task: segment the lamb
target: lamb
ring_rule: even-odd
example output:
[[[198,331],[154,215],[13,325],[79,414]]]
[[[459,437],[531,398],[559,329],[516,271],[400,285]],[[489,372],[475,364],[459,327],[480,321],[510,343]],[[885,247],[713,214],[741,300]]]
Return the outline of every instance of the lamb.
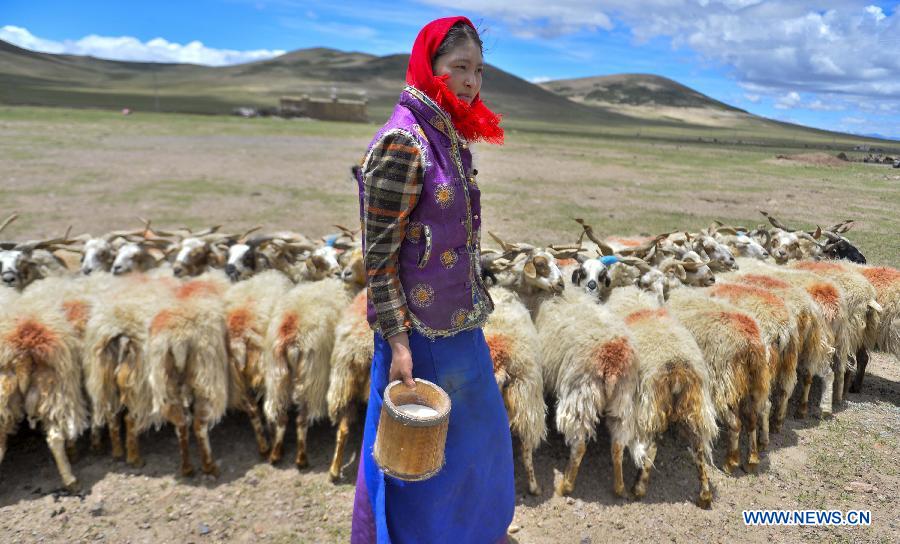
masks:
[[[172,279],[154,279],[139,275],[111,279],[108,294],[104,303],[95,305],[86,326],[83,355],[85,386],[92,408],[91,428],[92,446],[98,450],[100,446],[100,431],[103,426],[108,426],[113,458],[118,459],[124,455],[127,463],[136,468],[143,466],[144,462],[140,455],[138,436],[152,425],[157,427],[163,422],[159,414],[153,412],[153,397],[149,381],[150,371],[147,350],[151,319],[170,304],[179,285]],[[124,453],[122,447],[120,418],[124,418],[126,439]]]
[[[40,422],[64,485],[71,492],[77,492],[80,486],[72,471],[66,451],[66,442],[75,440],[87,426],[87,411],[82,390],[82,371],[78,361],[79,347],[75,331],[61,310],[56,299],[47,295],[47,290],[23,294],[0,314],[0,463],[5,453],[8,435],[13,433],[21,420],[26,419],[33,429]]]
[[[328,278],[315,282],[302,282],[287,292],[276,307],[274,319],[270,322],[264,341],[265,395],[264,409],[267,418],[276,429],[269,458],[270,462],[277,463],[283,457],[283,446],[290,406],[296,404],[297,452],[294,462],[299,469],[308,466],[306,450],[306,434],[309,424],[328,413],[327,400],[331,355],[335,340],[335,328],[343,310],[350,302],[353,293],[338,278]]]
[[[677,322],[665,308],[659,306],[655,298],[635,287],[626,287],[614,290],[606,306],[616,315],[623,318],[635,341],[640,383],[636,425],[643,444],[647,444],[647,454],[640,475],[633,488],[634,497],[640,498],[645,495],[656,450],[656,440],[671,426],[679,422],[687,433],[698,469],[700,488],[698,503],[702,508],[711,508],[712,495],[707,470],[707,463],[711,458],[711,445],[718,433],[715,408],[710,393],[710,377],[704,356],[690,332]]]
[[[513,288],[520,296],[531,314],[537,330],[545,389],[556,397],[556,425],[570,447],[570,458],[563,479],[555,490],[558,495],[571,494],[588,441],[594,438],[597,424],[604,415],[612,438],[612,458],[614,473],[614,490],[619,497],[625,495],[622,467],[624,448],[628,445],[636,465],[644,463],[645,449],[639,444],[634,423],[634,408],[637,396],[637,360],[631,335],[623,323],[589,296],[576,289],[567,290],[553,254],[545,250],[511,244],[501,244],[511,265],[510,272],[499,284]],[[572,331],[585,331],[577,335]]]
[[[746,472],[754,472],[759,464],[758,423],[765,415],[765,409],[771,386],[768,349],[763,340],[759,326],[754,318],[725,300],[708,297],[703,291],[691,289],[679,289],[672,292],[667,308],[692,335],[703,353],[710,377],[711,395],[717,418],[728,427],[728,449],[724,471],[731,474],[741,463],[740,437],[742,430],[747,433],[749,445],[747,458],[743,466]]]
[[[269,447],[258,408],[263,393],[264,371],[262,364],[265,333],[274,315],[275,308],[279,301],[290,289],[292,285],[288,278],[278,271],[269,270],[258,274],[245,281],[234,283],[226,292],[224,298],[228,354],[230,373],[229,406],[240,409],[248,414],[255,433],[259,453],[264,456],[268,454]]]
[[[229,366],[225,342],[226,330],[222,298],[229,281],[220,273],[209,273],[183,283],[175,290],[173,300],[154,315],[150,323],[147,353],[149,369],[149,381],[153,399],[153,412],[160,415],[175,426],[180,450],[182,476],[194,474],[188,447],[188,416],[184,411],[193,407],[193,429],[200,448],[202,472],[217,476],[218,468],[214,460],[209,442],[208,431],[224,414],[229,398]]]

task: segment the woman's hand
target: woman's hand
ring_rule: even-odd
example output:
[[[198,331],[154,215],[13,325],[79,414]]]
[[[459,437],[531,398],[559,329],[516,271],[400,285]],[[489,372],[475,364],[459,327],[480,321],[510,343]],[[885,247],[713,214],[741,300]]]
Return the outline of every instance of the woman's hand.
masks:
[[[408,334],[404,331],[391,336],[387,339],[392,351],[392,356],[391,365],[389,371],[389,383],[395,380],[402,380],[408,387],[415,387],[415,382],[412,376],[413,363],[409,346]]]

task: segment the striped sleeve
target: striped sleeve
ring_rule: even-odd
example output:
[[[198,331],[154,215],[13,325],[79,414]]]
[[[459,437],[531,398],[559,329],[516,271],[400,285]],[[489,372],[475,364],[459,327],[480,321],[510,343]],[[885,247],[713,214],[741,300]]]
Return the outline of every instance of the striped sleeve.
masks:
[[[398,131],[386,134],[372,149],[364,167],[364,223],[366,247],[364,257],[370,298],[376,311],[377,327],[385,338],[412,328],[408,309],[398,272],[398,257],[401,244],[404,238],[409,216],[417,202],[422,189],[423,163],[418,144],[411,135]]]

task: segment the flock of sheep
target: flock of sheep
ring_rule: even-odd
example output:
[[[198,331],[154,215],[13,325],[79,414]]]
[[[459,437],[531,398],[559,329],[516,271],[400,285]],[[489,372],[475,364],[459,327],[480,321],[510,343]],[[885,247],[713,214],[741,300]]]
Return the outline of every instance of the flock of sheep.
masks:
[[[659,435],[678,423],[691,446],[700,481],[699,506],[710,507],[712,494],[707,471],[720,425],[728,432],[724,471],[755,470],[773,432],[780,432],[795,385],[802,388],[798,417],[807,416],[810,386],[816,376],[824,381],[820,409],[823,416],[861,386],[869,349],[900,355],[900,270],[869,265],[845,236],[851,221],[810,232],[792,230],[770,216],[771,228],[747,229],[716,224],[695,233],[676,232],[643,239],[600,238],[580,219],[578,243],[540,247],[493,238],[500,248],[483,250],[480,268],[496,307],[484,329],[513,433],[518,435],[530,493],[540,493],[531,457],[547,434],[547,402],[555,403],[555,425],[572,451],[557,494],[572,492],[581,460],[602,420],[611,434],[614,493],[627,496],[622,468],[626,448],[640,472],[630,494],[637,499],[646,493]],[[172,423],[179,441],[182,475],[193,473],[188,433],[196,435],[203,473],[219,471],[209,444],[208,431],[230,408],[248,413],[260,453],[274,463],[283,458],[286,427],[293,414],[297,435],[296,466],[307,466],[306,439],[309,424],[326,416],[338,427],[330,478],[339,479],[351,422],[368,396],[373,341],[366,319],[365,273],[361,246],[350,229],[315,241],[295,232],[223,234],[215,227],[199,232],[153,230],[148,221],[142,229],[28,242],[0,242],[0,463],[18,424],[41,425],[66,489],[79,488],[68,459],[76,439],[90,426],[91,446],[101,450],[106,426],[114,457],[141,467],[139,436],[150,427]],[[69,271],[61,254],[81,254],[80,272]],[[741,439],[747,441],[747,457],[741,458]]]

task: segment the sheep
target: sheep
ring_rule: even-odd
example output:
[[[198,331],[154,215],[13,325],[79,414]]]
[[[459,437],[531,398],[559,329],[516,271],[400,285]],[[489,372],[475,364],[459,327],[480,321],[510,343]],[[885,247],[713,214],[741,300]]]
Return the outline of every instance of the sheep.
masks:
[[[781,298],[792,315],[797,326],[797,338],[798,374],[804,375],[804,388],[810,383],[813,376],[818,376],[824,379],[832,379],[831,362],[834,340],[831,328],[821,308],[804,289],[793,285],[775,276],[759,273],[728,273],[723,279],[769,290]],[[772,424],[774,432],[780,432],[786,413],[789,397],[781,393]],[[807,409],[806,405],[801,405],[800,414],[805,417]]]
[[[656,440],[669,426],[679,423],[688,434],[700,483],[700,491],[697,504],[703,508],[711,508],[712,495],[706,465],[711,459],[711,445],[718,433],[715,408],[710,393],[710,378],[703,354],[690,332],[677,322],[666,309],[660,306],[655,298],[635,287],[625,287],[614,290],[606,305],[616,315],[622,318],[632,334],[637,352],[638,368],[640,383],[636,425],[643,444],[647,444],[647,455],[633,490],[634,497],[640,498],[645,495],[649,479],[649,474],[656,452]]]
[[[900,359],[900,271],[894,268],[885,266],[878,267],[847,263],[843,261],[836,261],[848,269],[854,270],[866,278],[875,290],[877,303],[883,310],[878,324],[867,323],[866,332],[866,344],[867,348],[889,353]],[[861,349],[856,352],[857,365],[854,380],[848,391],[855,393],[860,392],[868,360],[867,349]]]
[[[263,393],[264,371],[262,366],[264,338],[278,301],[288,292],[292,285],[288,278],[279,272],[269,270],[256,275],[245,281],[234,283],[226,292],[224,298],[228,354],[231,380],[229,390],[229,406],[241,409],[248,414],[255,433],[259,453],[264,456],[268,454],[269,447],[258,409],[258,405]]]
[[[545,250],[500,242],[506,253],[510,271],[499,283],[516,291],[531,314],[537,331],[545,390],[552,392],[556,399],[556,425],[570,448],[570,458],[563,479],[556,488],[557,496],[573,492],[576,478],[588,441],[594,438],[597,424],[604,415],[612,438],[611,452],[614,475],[614,493],[625,497],[622,463],[624,448],[628,446],[636,465],[640,466],[646,457],[645,448],[638,442],[633,412],[637,396],[637,363],[633,340],[624,323],[579,289],[567,289],[553,254]]]
[[[529,493],[539,496],[541,489],[536,478],[533,463],[533,452],[547,436],[546,411],[541,364],[539,358],[538,334],[528,310],[514,292],[504,287],[494,286],[488,290],[495,307],[484,326],[484,335],[493,361],[495,378],[504,400],[512,432],[520,438],[522,460],[527,478]]]
[[[845,396],[850,383],[847,377],[850,371],[846,364],[850,355],[854,356],[862,349],[870,349],[874,347],[874,335],[866,332],[878,330],[882,309],[877,300],[877,292],[871,283],[861,274],[835,262],[800,261],[792,264],[791,268],[810,272],[829,280],[840,286],[846,296],[848,313],[847,342],[844,351],[846,355],[835,369],[834,396],[835,403],[840,404]]]
[[[92,446],[98,450],[100,446],[100,431],[104,425],[108,426],[113,458],[118,460],[124,455],[127,463],[137,469],[145,463],[140,455],[138,436],[152,425],[158,427],[162,422],[161,416],[153,411],[153,397],[149,381],[150,371],[147,348],[151,321],[162,309],[170,304],[179,285],[172,279],[156,279],[140,275],[112,279],[106,300],[95,306],[87,323],[84,341],[84,362],[85,386],[92,408],[91,428]],[[124,453],[122,448],[120,416],[124,418],[126,439]]]
[[[327,397],[330,368],[330,359],[335,340],[335,327],[343,309],[349,304],[353,294],[338,278],[327,278],[319,281],[299,283],[284,295],[276,307],[275,316],[270,322],[264,341],[265,394],[264,409],[267,419],[276,428],[269,457],[271,463],[278,463],[282,457],[289,407],[296,404],[297,452],[294,463],[299,469],[308,466],[306,450],[306,434],[309,424],[327,414]]]
[[[229,281],[219,273],[210,273],[185,282],[176,289],[172,301],[155,314],[150,322],[147,355],[149,370],[149,381],[153,399],[153,413],[158,414],[174,425],[179,442],[182,476],[194,474],[188,447],[188,415],[184,412],[193,405],[193,429],[200,448],[202,472],[216,476],[219,470],[213,458],[208,435],[209,428],[217,422],[225,412],[229,397],[229,365],[226,348],[226,328],[222,298]]]
[[[87,426],[87,411],[82,390],[82,371],[78,361],[79,348],[75,331],[59,307],[57,300],[45,291],[25,293],[3,311],[0,321],[0,463],[5,453],[8,435],[13,433],[21,420],[26,418],[33,429],[40,422],[60,474],[64,487],[71,492],[77,492],[81,487],[72,471],[66,450],[66,442],[75,440]]]
[[[738,283],[720,283],[706,291],[710,296],[724,299],[752,315],[756,320],[762,333],[764,342],[770,349],[770,377],[772,381],[772,393],[778,396],[780,402],[786,403],[790,397],[796,384],[796,372],[798,361],[798,330],[796,320],[781,298],[769,290],[750,285]],[[764,416],[761,421],[759,443],[764,450],[769,444],[769,419],[772,403],[767,399]]]
[[[756,320],[741,309],[721,299],[710,298],[703,291],[691,289],[679,289],[672,292],[667,307],[680,323],[689,330],[703,353],[710,377],[711,395],[717,418],[727,426],[728,432],[727,456],[723,467],[726,473],[732,473],[741,463],[740,437],[742,430],[747,433],[749,445],[748,456],[743,464],[745,472],[755,472],[759,462],[758,422],[763,418],[771,386],[768,349],[763,340],[760,328]]]
[[[819,309],[830,327],[830,333],[825,340],[833,351],[830,365],[824,365],[818,374],[823,380],[822,396],[819,404],[822,417],[830,417],[832,413],[832,406],[834,399],[834,386],[836,373],[843,372],[849,352],[849,338],[848,334],[849,314],[848,301],[843,289],[834,283],[813,273],[776,266],[751,259],[739,259],[741,269],[750,274],[760,274],[781,280],[806,291]],[[807,416],[809,394],[814,373],[808,367],[812,360],[800,368],[806,371],[797,416],[802,419]]]
[[[4,242],[0,243],[0,279],[5,287],[11,288],[21,291],[35,281],[52,276],[64,276],[68,274],[68,270],[64,261],[51,252],[55,250],[64,248],[69,241],[66,237],[48,240],[36,240],[22,243]]]

